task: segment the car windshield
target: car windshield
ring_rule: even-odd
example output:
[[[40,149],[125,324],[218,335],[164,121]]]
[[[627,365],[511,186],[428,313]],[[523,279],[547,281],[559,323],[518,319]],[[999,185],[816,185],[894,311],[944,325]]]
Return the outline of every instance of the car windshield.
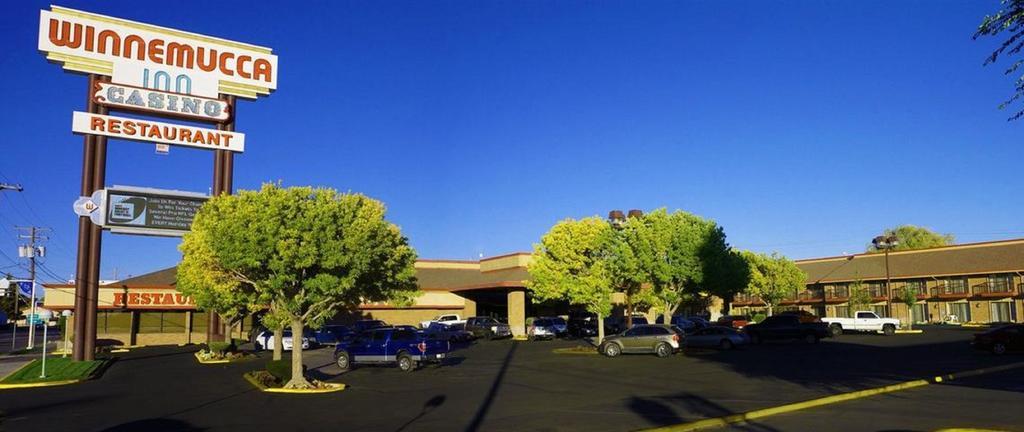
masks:
[[[536,319],[533,324],[534,326],[543,327],[552,325],[550,320],[546,319]]]
[[[554,325],[566,325],[566,321],[562,318],[558,317],[559,318],[554,318],[551,320]]]

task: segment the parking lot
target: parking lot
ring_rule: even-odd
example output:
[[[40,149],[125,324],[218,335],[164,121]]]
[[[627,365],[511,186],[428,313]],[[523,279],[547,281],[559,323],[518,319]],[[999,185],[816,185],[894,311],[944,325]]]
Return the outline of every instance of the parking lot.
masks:
[[[578,341],[518,342],[507,340],[478,342],[454,351],[447,365],[403,373],[392,367],[360,367],[343,374],[334,364],[330,347],[309,351],[306,362],[314,376],[351,386],[340,393],[316,395],[260,394],[241,378],[242,372],[260,367],[270,354],[249,362],[225,365],[198,365],[191,356],[194,347],[145,348],[124,353],[101,379],[73,386],[0,392],[3,430],[27,427],[85,430],[128,430],[144,426],[159,430],[268,428],[316,430],[331,429],[382,431],[484,430],[489,431],[559,430],[617,431],[632,430],[715,417],[946,373],[1024,361],[1020,354],[999,357],[970,350],[971,329],[932,327],[923,333],[892,336],[850,334],[814,345],[798,343],[770,343],[727,352],[703,351],[661,359],[650,355],[626,355],[612,359],[594,355],[556,355],[551,349],[578,345]],[[1014,430],[1024,423],[1024,413],[1007,407],[1024,402],[1024,368],[778,416],[742,426],[743,430],[934,430],[946,427],[986,427]]]

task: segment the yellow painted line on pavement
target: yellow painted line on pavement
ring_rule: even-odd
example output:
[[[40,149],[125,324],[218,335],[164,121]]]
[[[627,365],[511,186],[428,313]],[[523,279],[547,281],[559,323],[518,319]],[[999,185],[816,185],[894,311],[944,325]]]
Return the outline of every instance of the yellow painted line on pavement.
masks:
[[[644,429],[645,432],[684,432],[726,426],[743,423],[760,418],[818,407],[882,394],[906,390],[929,385],[933,382],[938,383],[948,380],[986,374],[1024,367],[1024,361],[1005,365],[971,370],[934,377],[933,380],[920,379],[876,388],[856,391],[788,404],[720,417],[704,419],[692,422],[649,429]]]
[[[0,384],[0,389],[16,389],[27,388],[44,387],[64,385],[77,383],[82,380],[70,380],[52,381],[29,383],[5,384]]]

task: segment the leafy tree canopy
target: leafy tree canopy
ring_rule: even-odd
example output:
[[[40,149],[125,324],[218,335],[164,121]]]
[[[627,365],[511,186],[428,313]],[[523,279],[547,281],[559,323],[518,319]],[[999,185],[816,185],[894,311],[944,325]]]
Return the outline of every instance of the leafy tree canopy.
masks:
[[[950,245],[954,243],[956,238],[951,234],[939,234],[927,228],[910,225],[901,225],[896,227],[884,230],[884,236],[894,236],[899,240],[899,244],[891,250],[909,250]],[[873,244],[868,246],[867,252],[880,252]]]
[[[776,253],[769,255],[745,251],[741,253],[748,264],[749,276],[746,292],[759,298],[767,304],[769,315],[771,315],[775,306],[789,295],[794,295],[805,287],[807,275],[792,261]]]
[[[991,15],[987,15],[982,21],[974,35],[974,39],[984,36],[997,36],[1005,32],[1007,33],[1005,40],[985,59],[984,65],[994,64],[1002,56],[1006,57],[1019,55],[1024,46],[1024,0],[1002,0],[1000,9]],[[1024,73],[1015,80],[1013,94],[998,106],[1003,110],[1016,102],[1024,95]],[[1004,74],[1009,76],[1018,75],[1018,70],[1024,60],[1018,59],[1011,64],[1004,70]],[[1008,120],[1016,120],[1024,116],[1024,110],[1018,110],[1010,116]]]
[[[570,219],[559,222],[534,245],[533,258],[527,268],[532,280],[527,282],[527,286],[538,300],[565,299],[571,303],[585,307],[587,311],[602,316],[609,316],[611,309],[611,297],[614,290],[612,274],[609,268],[607,247],[613,236],[610,225],[603,219],[596,217],[591,217],[579,220]]]

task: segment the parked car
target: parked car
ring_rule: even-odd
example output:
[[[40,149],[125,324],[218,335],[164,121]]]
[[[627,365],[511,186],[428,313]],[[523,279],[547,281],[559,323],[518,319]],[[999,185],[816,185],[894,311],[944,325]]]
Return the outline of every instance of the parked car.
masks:
[[[798,317],[791,315],[776,315],[767,318],[761,322],[744,326],[743,331],[749,336],[751,343],[758,343],[768,340],[775,340],[798,339],[810,343],[817,343],[821,338],[832,337],[827,324],[821,322],[813,323],[802,323]]]
[[[428,328],[431,323],[438,322],[449,324],[454,323],[463,323],[466,321],[461,319],[460,315],[456,314],[442,314],[433,318],[433,319],[420,322],[420,327],[424,329]]]
[[[677,327],[666,325],[637,325],[617,335],[607,337],[598,348],[598,351],[608,357],[615,357],[623,353],[653,353],[660,357],[666,357],[678,351],[685,336],[682,330]]]
[[[401,371],[408,372],[414,370],[420,363],[429,362],[440,362],[448,355],[450,348],[450,342],[429,338],[412,330],[386,327],[374,329],[361,333],[349,341],[339,343],[335,350],[336,363],[341,370],[348,370],[359,364],[395,364]]]
[[[335,344],[339,341],[349,338],[354,335],[353,330],[347,326],[343,325],[329,324],[322,327],[320,331],[329,333],[333,335],[335,339]]]
[[[729,350],[735,347],[746,345],[751,341],[746,334],[729,327],[717,326],[712,326],[706,328],[698,329],[693,332],[686,335],[685,342],[686,347],[718,348],[722,350]]]
[[[531,340],[552,340],[556,338],[559,333],[558,328],[554,320],[549,318],[536,318],[527,326],[527,338]]]
[[[699,326],[696,322],[686,317],[676,315],[678,316],[672,316],[670,324],[680,328],[688,335],[704,327]],[[656,324],[664,324],[664,315],[659,315],[656,320]]]
[[[689,316],[685,318],[698,326],[698,328],[706,328],[715,325],[709,321],[705,318],[700,316]]]
[[[328,345],[332,346],[337,344],[339,339],[336,334],[323,328],[317,329],[312,331],[313,339],[317,345]]]
[[[729,327],[737,329],[741,329],[751,322],[750,321],[749,317],[742,315],[724,315],[717,320],[717,325],[722,326]]]
[[[609,317],[605,319],[605,325],[606,333],[617,334],[623,332],[628,328],[627,321],[625,316],[617,316],[613,317]],[[645,325],[649,325],[648,321],[646,317],[642,315],[634,314],[632,318],[632,326]]]
[[[386,327],[388,326],[384,321],[380,320],[359,320],[354,323],[352,327],[354,333],[361,333],[365,331],[377,328]]]
[[[450,324],[442,322],[433,322],[428,328],[422,331],[429,337],[435,339],[448,341],[454,343],[472,341],[474,337],[472,333],[465,329],[465,323],[454,323]]]
[[[264,330],[257,335],[254,342],[255,348],[258,350],[273,350],[275,345],[274,331],[269,330]],[[286,351],[292,350],[293,346],[293,339],[291,330],[284,330],[282,337],[282,349]],[[301,339],[301,346],[303,350],[310,348],[310,338],[304,335]]]
[[[976,349],[990,351],[995,354],[1001,355],[1011,351],[1024,351],[1024,325],[1018,324],[1012,324],[994,328],[982,333],[978,333],[974,335],[974,340],[970,343]]]
[[[493,339],[497,338],[510,337],[512,333],[509,325],[505,323],[500,322],[496,319],[491,317],[472,317],[467,319],[465,326],[466,330],[472,333],[475,338],[482,338]]]
[[[853,318],[845,318],[829,317],[823,318],[820,320],[828,325],[832,335],[836,336],[840,335],[845,331],[874,332],[880,332],[888,336],[895,334],[896,330],[900,328],[902,323],[897,319],[880,317],[872,311],[856,311]]]
[[[546,317],[551,320],[556,331],[556,337],[565,337],[568,333],[568,323],[564,318],[556,316]]]
[[[798,317],[801,322],[821,322],[821,318],[816,315],[805,310],[787,310],[779,313],[779,315],[793,315]]]
[[[594,336],[598,334],[597,322],[596,317],[588,316],[577,316],[575,317],[571,317],[567,322],[567,334],[572,337],[580,338]]]

